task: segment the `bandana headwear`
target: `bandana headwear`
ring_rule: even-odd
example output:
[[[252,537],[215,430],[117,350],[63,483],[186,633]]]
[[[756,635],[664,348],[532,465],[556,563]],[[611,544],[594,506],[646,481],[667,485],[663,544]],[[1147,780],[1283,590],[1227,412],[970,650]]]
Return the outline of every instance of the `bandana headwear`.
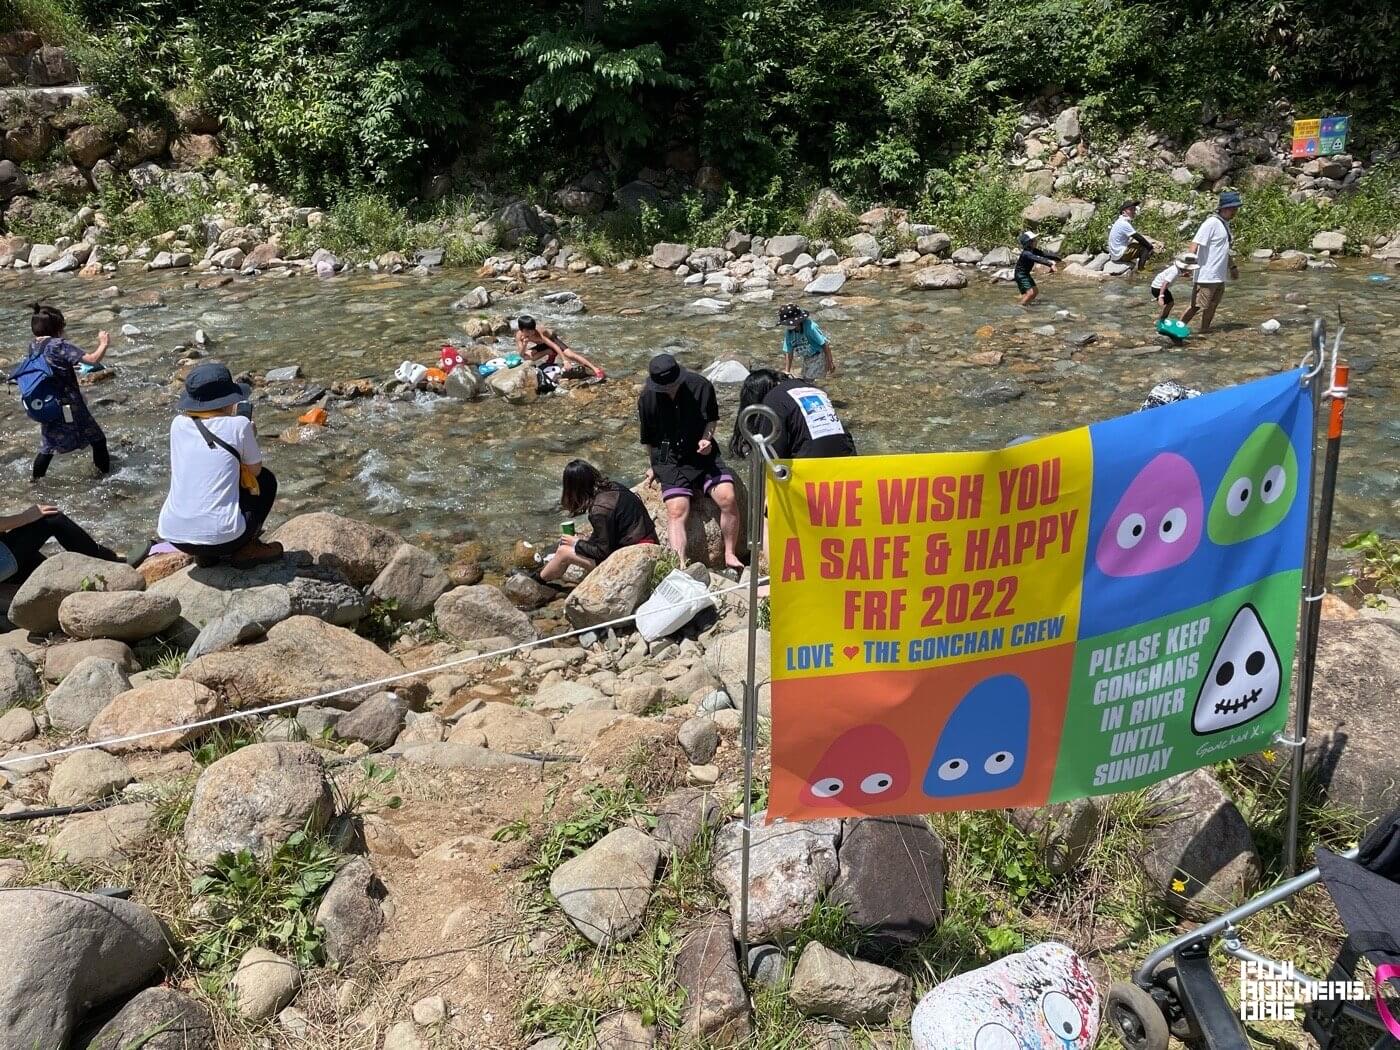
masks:
[[[795,305],[788,304],[780,308],[778,312],[778,316],[780,324],[789,325],[805,321],[809,316],[808,312]]]

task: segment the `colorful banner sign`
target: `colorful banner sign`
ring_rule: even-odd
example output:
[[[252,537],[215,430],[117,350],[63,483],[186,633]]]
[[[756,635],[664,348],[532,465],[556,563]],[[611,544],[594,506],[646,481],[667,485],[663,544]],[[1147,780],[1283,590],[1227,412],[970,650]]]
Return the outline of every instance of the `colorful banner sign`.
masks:
[[[1297,371],[996,451],[794,460],[790,481],[769,481],[772,632],[772,769],[768,817],[807,818],[1025,806],[1140,788],[1171,775],[1265,748],[1285,722],[1296,636],[1311,455],[1312,403]]]
[[[1292,157],[1297,158],[1307,158],[1336,155],[1345,152],[1349,129],[1349,116],[1336,116],[1318,119],[1295,120],[1292,138]]]

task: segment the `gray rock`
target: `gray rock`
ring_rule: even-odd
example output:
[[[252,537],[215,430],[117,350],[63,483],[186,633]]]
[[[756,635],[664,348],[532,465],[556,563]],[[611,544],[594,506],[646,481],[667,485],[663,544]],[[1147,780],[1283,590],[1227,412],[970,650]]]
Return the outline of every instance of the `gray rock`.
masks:
[[[419,266],[429,268],[439,267],[443,265],[445,252],[443,248],[430,248],[426,249],[419,249],[415,254],[415,263]]]
[[[949,290],[965,288],[967,284],[967,275],[955,266],[943,264],[917,271],[912,278],[913,287],[918,290]]]
[[[1308,744],[1304,761],[1325,788],[1330,800],[1371,820],[1377,820],[1397,804],[1397,771],[1392,734],[1395,698],[1400,695],[1400,634],[1394,621],[1364,615],[1359,619],[1343,621],[1324,619],[1321,624]]]
[[[713,637],[707,645],[704,656],[704,666],[720,683],[737,706],[742,704],[747,677],[748,637],[746,628]],[[771,683],[770,636],[767,630],[760,628],[757,632],[757,644],[755,658],[755,681],[757,692],[759,714],[767,718],[771,713]]]
[[[779,821],[764,827],[764,812],[753,814],[750,859],[749,943],[767,942],[785,943],[807,918],[839,873],[837,850],[841,832],[840,820],[821,820],[793,823]],[[714,846],[714,879],[728,895],[737,940],[739,915],[742,832],[738,822],[730,822],[718,832]]]
[[[988,252],[979,260],[978,267],[984,269],[995,269],[1010,266],[1014,260],[1010,249],[1003,247],[997,247]]]
[[[347,713],[339,710],[309,704],[295,708],[295,721],[312,741],[323,739],[328,732],[333,733],[340,720]]]
[[[21,707],[13,707],[0,714],[0,745],[22,743],[32,739],[38,734],[38,727],[33,715],[28,709]]]
[[[172,987],[151,987],[141,991],[95,1033],[87,1043],[86,1050],[212,1050],[216,1044],[213,1019],[207,1007],[191,996]]]
[[[393,614],[396,619],[407,621],[421,618],[430,614],[436,601],[451,587],[451,583],[439,562],[433,555],[418,547],[406,543],[401,545],[369,587],[369,595],[382,601],[395,603]]]
[[[795,968],[788,994],[794,1006],[807,1016],[832,1018],[849,1025],[883,1024],[907,1014],[911,1008],[912,989],[908,978],[894,970],[871,963],[853,960],[830,950],[817,941],[812,941],[805,948]]]
[[[749,234],[736,230],[729,231],[722,246],[724,249],[737,255],[741,255],[749,251],[752,245],[752,240]]]
[[[681,1037],[715,1047],[733,1046],[745,1041],[751,1033],[748,996],[742,980],[728,915],[720,911],[686,936],[676,957],[676,984],[687,993],[680,1028]]]
[[[187,651],[187,660],[193,660],[210,653],[219,652],[242,644],[259,640],[266,635],[267,627],[264,623],[251,617],[246,610],[236,609],[211,621],[200,631]]]
[[[124,674],[131,675],[141,670],[140,665],[129,646],[122,642],[105,639],[87,641],[65,642],[43,650],[44,665],[43,670],[44,678],[49,682],[60,683],[85,660],[95,657],[107,660],[115,664]]]
[[[470,291],[460,299],[453,303],[452,309],[456,311],[475,310],[483,310],[490,306],[492,302],[491,292],[483,286],[478,286]]]
[[[776,989],[785,985],[787,980],[787,959],[782,949],[774,945],[756,945],[749,949],[747,965],[750,979],[755,985]]]
[[[452,370],[444,386],[444,392],[447,396],[466,401],[475,401],[487,391],[487,385],[474,366],[467,364]]]
[[[107,591],[144,591],[147,584],[141,574],[127,565],[64,551],[46,559],[19,588],[11,602],[8,617],[15,625],[40,634],[50,634],[59,630],[59,607],[65,598],[84,589],[84,584],[98,586]]]
[[[152,592],[116,592],[88,591],[71,594],[62,601],[59,608],[60,626],[69,637],[83,640],[105,638],[134,642],[153,637],[170,627],[180,615],[181,606],[177,600],[169,595]]]
[[[599,691],[581,682],[573,681],[562,681],[540,689],[532,700],[531,705],[535,711],[551,711],[566,710],[595,701],[603,699]]]
[[[42,685],[36,666],[24,655],[15,649],[5,648],[0,650],[0,710],[32,701],[42,695]]]
[[[184,831],[186,854],[194,861],[207,864],[221,854],[246,848],[256,853],[267,852],[303,828],[318,830],[328,822],[333,810],[331,791],[318,752],[308,744],[260,743],[247,746],[216,761],[203,771],[196,784]]]
[[[713,792],[702,788],[686,788],[674,792],[659,801],[655,807],[656,824],[652,831],[652,837],[659,843],[668,857],[680,856],[688,852],[707,830],[717,825],[724,815],[720,802]]]
[[[300,378],[302,373],[300,365],[295,364],[288,366],[278,367],[268,370],[265,375],[265,380],[270,383],[292,382]]]
[[[80,1018],[93,1008],[139,989],[173,960],[167,934],[159,920],[148,908],[130,901],[53,889],[7,889],[0,893],[0,928],[6,932],[0,943],[0,1022],[7,1047],[66,1047]]]
[[[847,252],[850,256],[877,259],[881,257],[882,253],[880,245],[877,239],[869,233],[857,233],[847,238],[845,244]]]
[[[1079,111],[1078,107],[1069,107],[1060,113],[1055,120],[1054,126],[1060,145],[1068,145],[1079,142],[1081,137],[1081,129]]]
[[[58,859],[74,865],[112,869],[121,868],[129,862],[139,860],[156,836],[152,825],[155,815],[154,807],[148,802],[135,802],[68,817],[60,829],[49,841],[49,849]]]
[[[550,877],[550,891],[572,924],[594,945],[605,946],[629,939],[641,928],[661,854],[660,847],[650,836],[634,828],[624,827],[611,832],[580,855],[561,864]]]
[[[123,759],[97,749],[91,749],[72,753],[62,758],[54,768],[48,791],[49,800],[56,806],[71,806],[96,801],[118,793],[135,779]]]
[[[645,1024],[641,1015],[635,1011],[625,1010],[607,1015],[599,1019],[595,1026],[593,1045],[594,1050],[648,1050],[655,1045],[656,1035],[654,1027]]]
[[[305,551],[317,566],[337,570],[349,584],[359,587],[367,586],[377,577],[403,543],[402,538],[392,531],[329,512],[316,512],[295,516],[270,535],[269,540],[282,543],[288,552]]]
[[[662,269],[674,269],[686,261],[691,253],[691,248],[688,244],[668,242],[661,242],[654,245],[650,258],[652,265]]]
[[[384,915],[381,904],[387,895],[386,889],[374,873],[367,858],[360,856],[352,858],[342,865],[317,910],[315,921],[324,930],[324,944],[328,960],[337,965],[343,967],[367,957],[384,924]]]
[[[806,252],[809,245],[808,239],[801,235],[783,235],[770,238],[766,243],[765,251],[768,256],[777,256],[782,263],[790,264],[794,263],[798,256]]]
[[[404,749],[399,755],[406,764],[448,769],[527,767],[541,768],[543,764],[539,761],[499,752],[465,743],[441,742],[415,745]]]
[[[1066,874],[1076,867],[1096,840],[1103,811],[1098,800],[1090,798],[1049,805],[1041,808],[1014,809],[1009,812],[1009,818],[1014,825],[1036,841],[1044,863],[1054,874]]]
[[[863,931],[877,950],[892,950],[912,945],[936,930],[943,916],[946,868],[944,844],[921,817],[852,818],[845,821],[838,856],[840,871],[827,899],[846,906],[848,920]]]
[[[434,609],[438,626],[448,635],[460,641],[467,641],[490,637],[506,637],[517,643],[536,641],[538,634],[527,616],[514,606],[499,588],[488,585],[456,587],[437,599]]]
[[[585,628],[633,614],[651,592],[654,567],[663,554],[662,548],[655,544],[641,544],[622,548],[612,554],[593,570],[569,595],[563,611],[574,628]]]
[[[987,407],[992,407],[1016,400],[1025,395],[1025,389],[1013,381],[997,379],[973,383],[964,392],[964,397],[976,405]]]
[[[519,200],[506,205],[493,216],[492,221],[498,230],[500,243],[506,248],[515,248],[527,241],[539,242],[549,234],[549,227],[536,208],[527,201]]]
[[[336,626],[351,628],[358,624],[369,611],[369,599],[353,586],[343,581],[298,576],[287,585],[292,615],[307,615]]]
[[[1200,922],[1242,901],[1256,885],[1262,868],[1247,822],[1207,769],[1200,769],[1156,783],[1146,791],[1151,810],[1142,867],[1170,910],[1187,918]],[[1183,892],[1173,888],[1185,882]]]
[[[838,293],[843,287],[847,279],[845,274],[839,271],[833,271],[819,275],[804,286],[804,293],[811,295],[830,295]]]
[[[480,737],[474,734],[485,734],[487,746],[494,751],[517,754],[538,753],[554,737],[554,728],[548,718],[536,712],[506,704],[490,703],[462,717],[449,739],[450,742],[480,742]]]
[[[363,743],[372,750],[383,750],[393,745],[403,727],[408,705],[403,699],[391,692],[380,692],[368,698],[354,708],[337,718],[334,727],[334,735],[340,739]]]
[[[1311,244],[1312,250],[1316,252],[1327,252],[1333,254],[1340,254],[1345,250],[1347,243],[1347,235],[1341,231],[1324,231],[1316,234],[1313,238]]]
[[[191,566],[181,569],[151,586],[151,593],[169,597],[178,602],[179,616],[172,626],[171,635],[181,644],[192,647],[205,627],[226,618],[229,622],[205,642],[209,645],[255,626],[264,632],[293,614],[288,587],[294,577],[294,570],[287,564],[279,562],[247,569],[237,569],[229,565]],[[196,655],[228,647],[215,645],[212,649],[203,647]],[[260,635],[250,634],[245,640],[252,640]]]
[[[928,255],[941,256],[947,253],[951,247],[951,239],[947,234],[940,232],[935,232],[919,236],[916,242],[916,249],[922,255]]]
[[[680,726],[677,735],[682,748],[690,762],[698,765],[708,763],[714,755],[719,741],[719,733],[712,718],[696,716],[689,719]]]
[[[735,705],[728,693],[723,689],[714,689],[707,693],[701,700],[698,708],[700,712],[710,714],[724,710],[733,709]]]
[[[541,608],[561,597],[561,592],[525,573],[519,572],[511,575],[502,583],[502,592],[519,608],[527,611]]]
[[[1207,179],[1212,181],[1222,178],[1232,167],[1232,159],[1229,151],[1215,142],[1208,140],[1198,140],[1189,146],[1184,158],[1185,167]]]
[[[250,1020],[265,1020],[274,1016],[292,1001],[300,985],[301,972],[295,963],[266,949],[256,947],[248,950],[241,958],[231,982],[235,1008],[240,1015]]]

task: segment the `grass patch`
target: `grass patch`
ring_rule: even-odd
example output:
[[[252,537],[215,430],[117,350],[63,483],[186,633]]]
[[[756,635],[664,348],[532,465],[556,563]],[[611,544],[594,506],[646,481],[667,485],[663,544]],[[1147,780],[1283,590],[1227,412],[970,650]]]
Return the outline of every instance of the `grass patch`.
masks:
[[[642,792],[629,781],[618,787],[595,784],[585,788],[583,802],[569,818],[550,825],[541,837],[534,852],[534,858],[526,870],[526,881],[538,890],[546,887],[551,874],[559,864],[583,852],[610,832],[634,820],[640,820],[648,826],[654,826],[656,819],[647,812]]]
[[[926,203],[921,210],[928,219],[949,235],[958,245],[979,247],[983,250],[1012,243],[1023,224],[1021,212],[1030,201],[1029,195],[1013,185],[1004,174],[993,172],[969,172],[965,184],[959,185],[951,178],[931,194],[931,203]]]

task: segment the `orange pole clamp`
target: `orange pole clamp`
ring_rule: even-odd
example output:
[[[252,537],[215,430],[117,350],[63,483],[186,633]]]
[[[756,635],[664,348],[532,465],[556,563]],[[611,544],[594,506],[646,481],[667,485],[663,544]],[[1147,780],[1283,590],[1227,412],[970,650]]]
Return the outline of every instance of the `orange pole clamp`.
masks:
[[[1331,399],[1328,433],[1328,440],[1340,439],[1342,433],[1344,412],[1346,403],[1349,379],[1349,366],[1345,363],[1339,363],[1335,366],[1331,391],[1328,392]]]

